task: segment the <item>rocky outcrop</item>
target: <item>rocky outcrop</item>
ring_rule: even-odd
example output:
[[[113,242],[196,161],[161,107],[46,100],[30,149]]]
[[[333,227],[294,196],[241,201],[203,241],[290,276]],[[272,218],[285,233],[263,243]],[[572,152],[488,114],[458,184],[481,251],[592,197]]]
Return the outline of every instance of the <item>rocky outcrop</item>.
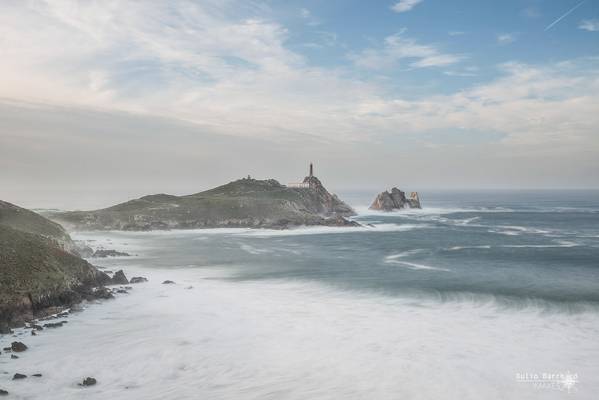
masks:
[[[0,225],[7,226],[25,232],[40,235],[54,242],[56,246],[66,251],[77,254],[77,247],[64,228],[60,225],[32,211],[15,205],[11,203],[0,200]]]
[[[131,255],[125,252],[120,252],[115,250],[107,249],[98,249],[90,256],[96,258],[118,257],[127,257]]]
[[[240,179],[210,190],[186,196],[175,196],[163,194],[147,196],[101,210],[54,213],[47,215],[70,228],[84,230],[131,230],[138,231],[155,230],[233,227],[268,228],[283,228],[302,225],[339,225],[340,219],[355,215],[354,210],[335,195],[328,192],[319,180],[313,176],[304,178],[304,183],[309,184],[309,188],[294,188],[285,186],[273,179],[259,180],[248,178]],[[346,224],[354,224],[348,220]]]
[[[407,198],[404,192],[395,187],[390,192],[386,191],[379,194],[375,199],[369,208],[373,210],[386,211],[390,211],[409,208],[415,208],[420,209],[421,207],[418,195],[416,192],[412,192],[411,196]]]
[[[50,313],[60,312],[63,307],[68,307],[85,299],[95,298],[93,288],[110,283],[110,277],[70,251],[69,243],[70,239],[62,227],[28,210],[4,202],[0,204],[2,218],[0,220],[0,333],[10,332],[10,326],[23,326],[25,322]]]
[[[128,284],[129,282],[124,273],[123,270],[118,270],[113,276],[110,283],[115,285],[120,284],[118,285]]]

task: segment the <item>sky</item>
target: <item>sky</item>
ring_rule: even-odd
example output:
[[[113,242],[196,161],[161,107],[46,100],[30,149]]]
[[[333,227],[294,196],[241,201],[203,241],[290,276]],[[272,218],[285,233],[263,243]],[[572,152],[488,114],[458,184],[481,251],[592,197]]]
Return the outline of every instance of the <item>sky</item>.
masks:
[[[274,178],[285,184],[306,176],[308,162],[314,162],[316,175],[333,191],[371,190],[375,193],[395,185],[405,190],[460,189],[562,189],[599,187],[599,0],[519,0],[495,1],[391,0],[263,1],[253,0],[75,1],[7,0],[0,2],[0,198],[28,207],[80,209],[102,207],[151,193],[190,194],[242,177]]]

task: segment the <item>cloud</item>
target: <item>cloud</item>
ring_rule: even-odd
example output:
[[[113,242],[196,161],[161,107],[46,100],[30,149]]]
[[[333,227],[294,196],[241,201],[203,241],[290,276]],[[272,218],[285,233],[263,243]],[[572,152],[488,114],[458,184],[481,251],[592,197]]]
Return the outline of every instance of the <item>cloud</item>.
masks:
[[[502,76],[496,80],[447,95],[430,96],[411,101],[399,98],[382,100],[362,104],[360,117],[369,120],[381,132],[391,132],[394,127],[401,127],[402,132],[450,131],[457,128],[473,131],[503,133],[501,144],[519,152],[530,152],[530,156],[541,154],[566,154],[566,158],[573,155],[599,151],[599,138],[596,134],[596,127],[599,123],[599,116],[596,110],[599,104],[599,60],[589,58],[556,63],[544,66],[535,66],[512,62],[501,65]]]
[[[579,29],[586,30],[586,31],[595,32],[599,31],[599,19],[588,19],[590,20],[585,20],[581,21],[579,25]]]
[[[386,37],[382,46],[373,48],[369,48],[357,53],[351,53],[348,55],[355,65],[361,68],[372,69],[386,69],[398,66],[405,62],[407,66],[414,68],[418,68],[439,67],[454,64],[462,60],[464,56],[460,55],[440,52],[437,48],[431,45],[425,45],[417,43],[414,39],[404,37],[402,32]]]
[[[513,43],[517,40],[517,36],[519,36],[515,33],[504,33],[502,34],[498,34],[496,38],[497,43],[501,45],[505,45]]]
[[[392,10],[398,13],[400,13],[407,12],[411,10],[417,5],[423,1],[421,0],[401,0],[395,4],[391,7]]]
[[[357,79],[353,68],[315,67],[287,46],[288,30],[281,24],[225,1],[199,3],[180,0],[144,8],[141,3],[60,3],[2,3],[0,15],[3,61],[0,65],[0,98],[26,103],[36,102],[56,106],[168,118],[205,127],[214,133],[286,142],[306,138],[319,142],[367,143],[385,138],[424,134],[430,131],[464,129],[503,133],[502,144],[515,146],[525,144],[550,151],[598,149],[597,136],[599,96],[598,60],[584,59],[538,66],[513,63],[502,65],[500,78],[447,94],[437,94],[411,99],[390,92],[388,86],[375,79]],[[361,69],[376,70],[400,66],[410,68],[440,68],[452,75],[475,74],[476,70],[457,68],[464,56],[443,52],[436,46],[420,43],[399,33],[386,38],[381,45],[348,55],[355,65]]]

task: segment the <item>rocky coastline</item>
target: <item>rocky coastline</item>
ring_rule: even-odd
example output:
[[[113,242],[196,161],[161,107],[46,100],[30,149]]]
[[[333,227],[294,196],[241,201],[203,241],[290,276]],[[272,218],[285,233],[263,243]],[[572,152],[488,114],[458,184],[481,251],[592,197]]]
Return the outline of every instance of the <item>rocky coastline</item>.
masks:
[[[412,192],[409,197],[402,191],[396,187],[392,187],[391,191],[385,191],[377,195],[369,208],[368,209],[388,212],[397,210],[413,208],[414,209],[421,209],[421,206],[419,196],[417,192]]]
[[[274,179],[260,180],[249,178],[243,178],[209,190],[186,196],[176,196],[164,194],[149,195],[100,210],[59,212],[48,213],[46,216],[71,230],[109,230],[142,231],[180,229],[225,228],[251,228],[284,229],[299,226],[358,226],[358,222],[352,221],[348,218],[356,215],[355,211],[335,195],[330,193],[316,176],[305,177],[301,187],[291,187],[283,185]]]
[[[79,247],[61,226],[31,211],[1,200],[0,205],[0,333],[5,334],[10,333],[11,328],[22,327],[34,320],[63,312],[85,300],[91,301],[110,297],[106,286],[123,283],[122,279],[114,279],[79,256]],[[109,252],[102,255],[114,253]]]

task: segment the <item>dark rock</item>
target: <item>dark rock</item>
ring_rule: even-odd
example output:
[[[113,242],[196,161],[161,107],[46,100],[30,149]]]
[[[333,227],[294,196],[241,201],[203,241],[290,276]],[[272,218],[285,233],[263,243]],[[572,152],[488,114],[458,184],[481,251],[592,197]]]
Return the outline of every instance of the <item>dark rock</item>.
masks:
[[[131,284],[146,282],[148,281],[148,279],[144,277],[132,277],[130,281],[128,282]]]
[[[13,354],[11,354],[11,359],[18,359],[19,357]]]
[[[5,347],[4,346],[3,351],[9,351],[9,352],[13,349],[10,347]]]
[[[7,323],[3,321],[0,321],[0,335],[3,334],[12,334],[13,332]]]
[[[24,343],[20,342],[12,342],[11,345],[11,350],[15,352],[22,352],[26,350],[27,350],[27,346]]]
[[[31,334],[32,336],[36,336],[37,334],[34,329],[33,331],[32,329]]]
[[[18,373],[15,373],[12,379],[15,380],[23,379],[27,378],[27,375],[22,374]]]
[[[32,328],[36,330],[43,330],[43,327],[39,325],[35,324],[32,324]]]
[[[115,291],[118,293],[123,294],[128,294],[128,291],[123,289],[119,289]]]
[[[32,375],[34,377],[42,377],[42,374],[41,373],[37,373]]]
[[[95,290],[93,294],[95,298],[100,299],[110,299],[114,298],[114,297],[111,290],[105,287],[100,287]]]
[[[45,328],[58,328],[64,326],[62,325],[68,322],[66,321],[62,321],[58,322],[52,323],[47,323],[42,326]]]
[[[109,257],[126,256],[130,256],[130,254],[123,252],[119,252],[115,250],[98,249],[100,250],[96,250],[93,254],[92,257],[103,258]]]
[[[1,389],[0,390],[0,396],[6,396],[10,393],[8,391]]]
[[[358,223],[358,222],[350,220],[347,219],[341,216],[339,216],[332,218],[328,218],[323,221],[322,225],[331,226],[341,227],[343,226],[354,227],[358,227],[362,225]]]
[[[170,280],[166,280],[161,283],[163,284],[175,284],[175,282]]]
[[[421,208],[419,197],[417,192],[411,192],[409,199],[404,192],[395,187],[390,192],[388,191],[383,192],[378,195],[373,202],[370,207],[372,210],[389,211],[408,208]]]
[[[124,273],[123,270],[120,270],[116,272],[112,278],[111,281],[112,284],[128,284],[129,282]]]
[[[95,378],[91,377],[86,377],[81,384],[78,385],[82,386],[92,386],[96,384],[97,382]]]

